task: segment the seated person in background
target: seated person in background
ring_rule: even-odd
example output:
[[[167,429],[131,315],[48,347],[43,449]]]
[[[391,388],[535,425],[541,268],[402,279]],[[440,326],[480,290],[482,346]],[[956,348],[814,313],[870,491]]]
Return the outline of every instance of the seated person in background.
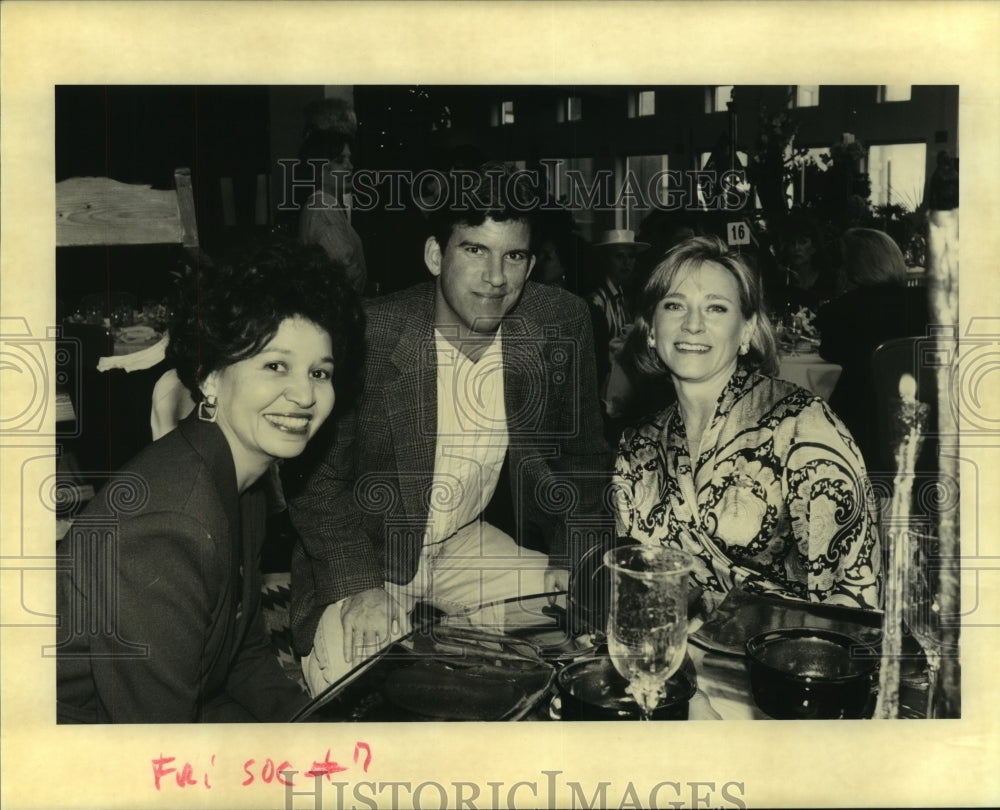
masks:
[[[722,595],[737,585],[790,598],[873,608],[881,605],[881,552],[873,499],[863,463],[847,430],[823,400],[792,384],[772,377],[777,367],[774,335],[763,308],[761,281],[741,257],[715,237],[695,237],[673,248],[654,270],[641,295],[637,320],[627,346],[645,372],[673,380],[678,402],[626,431],[620,443],[613,485],[618,536],[678,547],[694,555],[693,585]]]
[[[319,110],[312,108],[310,121],[300,150],[297,177],[310,176],[311,171],[319,174],[314,189],[300,209],[299,235],[303,244],[319,244],[332,260],[343,266],[349,281],[358,293],[364,294],[367,280],[367,270],[362,240],[351,224],[348,197],[352,190],[352,145],[356,122],[353,112],[339,99],[325,99]]]
[[[567,209],[560,209],[554,211],[544,210],[537,213],[533,229],[537,230],[535,256],[536,263],[532,275],[532,280],[539,283],[556,285],[577,294],[579,287],[579,264],[588,243],[576,234],[576,226],[571,213]]]
[[[781,231],[778,260],[778,271],[780,276],[770,294],[773,311],[788,317],[804,306],[815,312],[822,303],[834,297],[836,290],[836,279],[829,257],[825,255],[818,228],[811,218],[793,211]]]
[[[335,401],[334,376],[344,359],[359,351],[363,317],[357,297],[319,249],[292,244],[268,247],[244,260],[190,273],[170,328],[168,355],[197,404],[196,411],[124,466],[76,519],[60,550],[69,557],[70,570],[58,576],[57,607],[62,630],[57,661],[57,715],[59,722],[227,722],[288,720],[307,700],[299,685],[285,675],[270,648],[261,613],[258,563],[265,521],[265,498],[260,481],[274,461],[297,456],[331,412]]]
[[[478,626],[498,631],[516,621],[503,605],[481,606],[507,598],[566,589],[572,544],[570,518],[601,510],[600,497],[610,475],[610,455],[601,435],[590,321],[585,302],[561,289],[532,282],[531,228],[521,185],[499,189],[483,174],[466,208],[448,204],[434,211],[423,258],[434,280],[369,302],[364,381],[356,409],[337,422],[334,442],[316,463],[286,480],[291,519],[301,538],[293,553],[291,618],[294,640],[310,690],[315,695],[362,660],[410,629],[406,618],[419,600],[447,613],[461,613]],[[522,546],[533,530],[544,539],[549,556]],[[573,505],[559,499],[568,484],[574,493]]]
[[[855,227],[842,236],[844,293],[818,310],[816,323],[821,337],[820,355],[825,359],[840,364],[843,370],[830,397],[830,405],[855,437],[870,470],[874,471],[884,464],[878,461],[878,424],[871,361],[873,350],[891,338],[926,335],[929,318],[927,288],[906,286],[906,267],[900,248],[885,232]]]
[[[648,243],[636,242],[632,230],[610,230],[601,233],[596,241],[591,246],[598,278],[595,287],[588,295],[589,303],[604,315],[611,340],[622,337],[634,318],[629,283],[633,275],[637,255],[649,247]]]
[[[605,371],[599,379],[599,392],[603,407],[605,436],[613,444],[620,433],[620,420],[626,414],[634,392],[633,386],[619,363],[619,355],[633,320],[633,279],[637,255],[648,249],[649,243],[636,242],[633,231],[617,229],[602,232],[591,247],[597,283],[587,297],[595,318],[595,352],[598,357],[598,367]]]

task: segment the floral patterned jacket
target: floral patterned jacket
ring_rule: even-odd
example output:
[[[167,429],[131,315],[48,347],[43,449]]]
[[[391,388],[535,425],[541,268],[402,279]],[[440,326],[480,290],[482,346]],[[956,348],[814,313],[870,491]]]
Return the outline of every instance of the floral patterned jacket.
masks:
[[[813,601],[824,601],[866,608],[881,607],[881,550],[874,499],[862,459],[850,434],[822,399],[788,382],[737,369],[720,396],[713,419],[702,439],[702,454],[692,466],[682,418],[675,404],[626,431],[620,443],[613,486],[618,535],[647,543],[671,544],[695,556],[694,584],[722,594],[739,584],[748,590]]]

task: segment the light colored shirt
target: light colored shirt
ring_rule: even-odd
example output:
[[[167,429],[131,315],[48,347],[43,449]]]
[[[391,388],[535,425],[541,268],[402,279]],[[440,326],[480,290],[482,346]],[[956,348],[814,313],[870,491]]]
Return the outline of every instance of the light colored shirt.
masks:
[[[150,420],[152,436],[154,441],[172,431],[182,419],[186,417],[196,406],[188,390],[180,380],[175,369],[170,369],[161,376],[154,386],[151,399],[152,403]]]
[[[627,327],[632,323],[631,313],[627,304],[622,290],[613,279],[607,278],[589,297],[589,302],[603,313],[608,327],[609,335],[611,339],[624,335]]]
[[[332,260],[343,265],[347,278],[356,291],[363,294],[367,278],[367,271],[362,241],[350,223],[349,210],[336,202],[334,198],[320,191],[312,195],[301,211],[300,220],[300,239],[305,244],[319,244]]]
[[[501,334],[499,329],[491,344],[476,362],[470,360],[436,329],[438,416],[434,474],[425,544],[435,544],[447,539],[479,516],[494,494],[509,442],[504,397],[504,377]]]

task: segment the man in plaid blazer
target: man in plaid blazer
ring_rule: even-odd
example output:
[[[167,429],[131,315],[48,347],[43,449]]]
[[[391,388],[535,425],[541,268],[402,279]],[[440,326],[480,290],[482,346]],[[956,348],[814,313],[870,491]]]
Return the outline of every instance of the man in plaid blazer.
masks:
[[[472,208],[443,207],[433,214],[424,257],[434,280],[368,303],[363,385],[355,408],[335,424],[335,435],[324,457],[313,464],[290,499],[291,516],[301,539],[293,554],[291,623],[306,679],[314,696],[353,666],[409,629],[404,618],[418,600],[497,630],[510,625],[512,612],[487,604],[515,596],[566,589],[571,562],[608,529],[602,494],[610,476],[611,455],[602,437],[591,322],[586,303],[563,290],[526,281],[532,269],[529,214],[519,186],[483,183]],[[524,547],[532,537],[548,554]]]

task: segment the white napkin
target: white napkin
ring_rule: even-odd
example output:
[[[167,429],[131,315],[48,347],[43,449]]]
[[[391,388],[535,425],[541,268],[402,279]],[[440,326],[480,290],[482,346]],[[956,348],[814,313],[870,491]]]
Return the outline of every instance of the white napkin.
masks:
[[[97,366],[98,371],[104,372],[114,369],[121,369],[127,372],[142,370],[150,368],[165,359],[165,350],[168,343],[168,336],[164,335],[158,342],[147,348],[127,355],[115,355],[108,357],[100,357]]]

